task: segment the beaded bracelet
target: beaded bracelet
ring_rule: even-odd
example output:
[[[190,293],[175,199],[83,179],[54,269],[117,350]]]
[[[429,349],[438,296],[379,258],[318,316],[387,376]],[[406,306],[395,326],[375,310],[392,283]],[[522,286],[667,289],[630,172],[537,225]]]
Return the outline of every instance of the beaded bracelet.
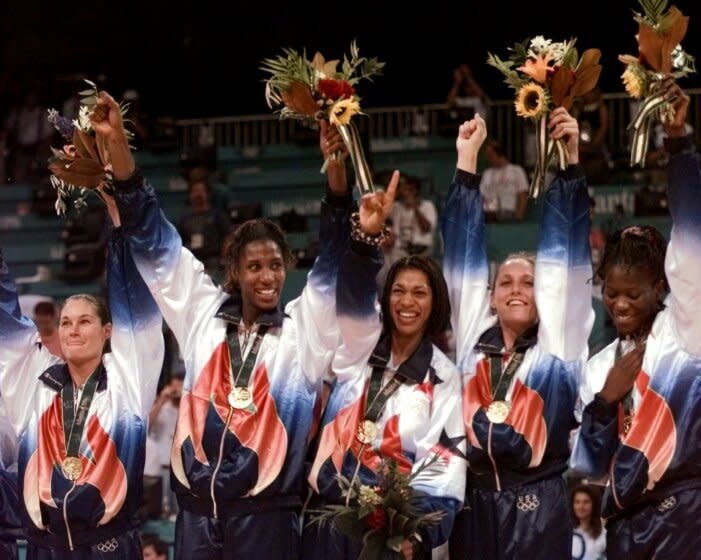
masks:
[[[378,234],[374,235],[368,234],[361,230],[359,212],[355,212],[351,214],[351,239],[364,243],[368,245],[379,246],[385,241],[389,234],[389,229],[387,225],[383,225],[382,229]]]

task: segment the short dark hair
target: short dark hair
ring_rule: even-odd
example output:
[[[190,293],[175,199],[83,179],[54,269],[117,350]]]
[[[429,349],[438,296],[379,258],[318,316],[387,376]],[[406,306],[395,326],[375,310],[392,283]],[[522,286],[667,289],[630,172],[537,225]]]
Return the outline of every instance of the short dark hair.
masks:
[[[239,265],[242,251],[245,246],[255,241],[270,240],[277,244],[282,254],[286,269],[290,269],[294,264],[294,258],[285,234],[277,224],[266,218],[257,218],[244,222],[226,237],[224,242],[225,274],[223,288],[226,292],[231,293],[239,291],[240,287],[232,269],[237,269]]]
[[[162,540],[159,536],[153,533],[142,533],[141,536],[142,548],[146,548],[148,546],[152,546],[157,556],[161,556],[165,555],[167,558],[169,550],[168,544]]]
[[[601,261],[596,272],[597,276],[604,282],[609,271],[615,266],[630,268],[638,268],[647,272],[654,285],[661,281],[665,291],[670,291],[664,268],[667,245],[666,238],[655,228],[648,225],[635,225],[616,231],[607,239]]]
[[[395,262],[388,271],[381,299],[381,304],[383,327],[384,332],[390,333],[394,327],[390,314],[389,304],[392,286],[399,272],[406,269],[415,269],[425,273],[432,291],[433,303],[431,312],[428,319],[425,332],[428,337],[435,337],[444,332],[450,326],[450,304],[447,286],[441,270],[437,263],[430,257],[414,255],[405,257]]]
[[[55,304],[51,301],[39,301],[35,306],[33,310],[34,315],[47,315],[56,316],[56,308]]]
[[[505,157],[506,155],[505,151],[500,141],[496,139],[492,138],[486,142],[485,148],[490,148],[500,157]]]

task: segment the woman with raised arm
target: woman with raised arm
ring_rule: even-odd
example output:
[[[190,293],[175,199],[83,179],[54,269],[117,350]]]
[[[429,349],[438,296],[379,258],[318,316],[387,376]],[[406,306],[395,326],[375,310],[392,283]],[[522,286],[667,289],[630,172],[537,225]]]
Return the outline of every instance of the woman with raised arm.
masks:
[[[229,236],[225,250],[225,279],[222,287],[216,285],[182,243],[177,231],[161,212],[153,189],[135,167],[128,145],[118,105],[106,92],[102,92],[92,122],[97,135],[102,136],[111,150],[117,200],[135,261],[179,344],[186,367],[184,387],[171,457],[171,480],[179,503],[175,542],[177,560],[202,560],[250,558],[279,560],[299,558],[300,542],[298,518],[303,490],[305,457],[316,403],[339,341],[335,307],[338,261],[348,241],[353,200],[346,183],[344,158],[331,158],[327,172],[329,187],[321,205],[320,252],[301,295],[283,309],[279,303],[292,252],[281,229],[267,218],[245,222]],[[322,122],[319,147],[326,157],[344,147],[337,130]]]
[[[325,415],[318,448],[309,479],[316,494],[310,507],[343,502],[337,476],[359,479],[361,484],[372,487],[377,484],[382,461],[393,461],[404,474],[421,471],[411,484],[421,497],[417,507],[421,513],[440,510],[444,513],[440,523],[426,531],[421,541],[406,539],[400,548],[404,558],[447,558],[447,543],[454,518],[463,498],[465,477],[464,431],[460,417],[460,378],[456,367],[430,340],[447,329],[450,312],[447,290],[440,268],[431,258],[419,256],[403,257],[390,268],[380,303],[381,313],[378,317],[376,279],[382,261],[378,247],[382,238],[382,229],[392,205],[399,174],[395,172],[388,191],[365,196],[353,226],[352,241],[341,262],[337,290],[337,310],[342,342],[332,366],[337,379]],[[343,536],[331,522],[320,526],[313,523],[306,527],[304,535],[304,558],[358,559],[363,546],[362,540]]]
[[[461,125],[457,139],[457,169],[443,215],[443,235],[445,246],[444,271],[449,290],[456,343],[456,357],[463,384],[463,414],[467,439],[468,470],[466,503],[451,540],[451,559],[518,559],[560,560],[571,555],[572,527],[569,518],[569,498],[563,477],[569,457],[569,434],[576,426],[574,412],[579,381],[587,356],[587,342],[594,317],[591,305],[591,262],[589,240],[589,204],[585,178],[578,164],[578,125],[564,108],[556,108],[550,116],[550,137],[565,144],[569,166],[555,178],[545,196],[537,256],[524,253],[510,255],[499,265],[490,294],[483,213],[476,170],[477,154],[488,132],[480,116]]]
[[[0,251],[0,387],[9,420],[19,438],[19,489],[22,520],[28,541],[27,560],[95,560],[106,558],[129,560],[142,556],[136,515],[141,499],[148,414],[154,398],[163,358],[162,318],[138,272],[119,229],[119,217],[113,202],[106,198],[115,227],[108,245],[107,278],[109,307],[100,299],[84,293],[67,298],[59,317],[59,338],[65,361],[52,355],[42,344],[34,322],[21,314],[16,287]]]
[[[670,77],[663,85],[666,99],[674,103],[675,118],[664,126],[669,138],[664,142],[670,157],[668,168],[668,200],[673,223],[669,245],[657,229],[643,225],[620,230],[608,241],[597,273],[603,280],[603,300],[618,333],[618,338],[589,360],[581,393],[583,410],[581,427],[573,449],[572,466],[577,473],[597,479],[608,478],[603,500],[603,516],[607,521],[607,558],[615,560],[638,558],[697,558],[701,547],[701,443],[696,435],[701,426],[701,286],[701,170],[697,153],[685,127],[689,98]]]

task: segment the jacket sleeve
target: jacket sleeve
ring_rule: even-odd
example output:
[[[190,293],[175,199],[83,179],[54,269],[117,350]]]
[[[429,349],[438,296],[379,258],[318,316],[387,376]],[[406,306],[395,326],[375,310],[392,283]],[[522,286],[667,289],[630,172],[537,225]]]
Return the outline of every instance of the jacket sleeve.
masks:
[[[485,224],[479,185],[479,176],[458,169],[449,190],[449,195],[442,215],[442,234],[444,246],[443,272],[448,288],[451,306],[451,322],[456,342],[456,363],[461,370],[465,370],[465,362],[478,340],[484,326],[484,321],[489,315],[489,272],[485,236]]]
[[[701,240],[701,173],[698,156],[695,151],[690,137],[665,141],[665,144],[671,156],[668,166],[669,185],[668,190],[669,205],[673,223],[670,241],[667,249],[665,267],[671,293],[669,304],[676,337],[683,349],[693,355],[701,357],[701,312]]]
[[[345,196],[338,196],[328,191],[322,202],[319,237],[320,243],[320,251],[308,275],[306,284],[300,296],[288,304],[285,311],[297,324],[297,345],[300,363],[307,379],[311,384],[317,386],[328,373],[329,367],[339,343],[339,332],[336,315],[337,286],[341,256],[348,244],[350,228],[350,215],[354,207],[352,196],[350,192]]]
[[[198,326],[204,319],[213,317],[227,296],[204,271],[204,267],[183,244],[176,228],[167,220],[160,208],[154,189],[137,171],[129,180],[115,183],[115,196],[121,216],[123,234],[126,239],[135,264],[175,337],[184,355],[192,355],[191,349],[198,343]]]
[[[589,237],[590,225],[588,192],[584,175],[580,166],[570,166],[554,179],[545,196],[535,272],[535,295],[540,321],[538,334],[539,342],[547,352],[565,361],[580,360],[584,363],[588,350],[588,338],[595,318],[591,299],[592,264]]]
[[[6,407],[7,417],[18,436],[28,421],[33,405],[34,395],[38,386],[37,379],[40,374],[51,365],[61,361],[40,344],[38,332],[35,325],[31,319],[22,315],[15,282],[11,275],[0,249],[0,392]]]
[[[107,277],[108,295],[113,325],[111,341],[112,359],[116,366],[116,370],[125,374],[122,380],[123,386],[129,393],[129,402],[138,404],[142,419],[147,416],[155,397],[156,389],[163,362],[164,347],[162,317],[152,296],[137,269],[126,241],[120,229],[114,229],[108,244]]]
[[[411,486],[421,494],[422,498],[417,507],[423,513],[439,510],[445,512],[439,524],[427,527],[425,532],[432,549],[448,541],[454,520],[464,500],[467,464],[465,458],[466,448],[464,426],[462,418],[462,404],[459,372],[453,365],[446,362],[445,371],[439,372],[440,382],[433,385],[433,396],[429,423],[425,432],[417,443]]]
[[[362,373],[363,369],[362,365],[367,363],[378,342],[382,329],[378,299],[376,276],[382,266],[383,258],[382,252],[378,248],[353,240],[349,245],[342,257],[339,270],[339,279],[337,287],[337,318],[340,331],[341,344],[333,362],[333,371],[339,380],[349,379],[354,375]]]
[[[587,362],[584,380],[580,387],[580,397],[578,405],[581,409],[581,424],[576,433],[570,458],[570,467],[579,474],[596,479],[606,476],[610,464],[619,445],[618,430],[618,403],[609,404],[596,395],[602,388],[609,370],[614,360],[616,341],[603,349]]]

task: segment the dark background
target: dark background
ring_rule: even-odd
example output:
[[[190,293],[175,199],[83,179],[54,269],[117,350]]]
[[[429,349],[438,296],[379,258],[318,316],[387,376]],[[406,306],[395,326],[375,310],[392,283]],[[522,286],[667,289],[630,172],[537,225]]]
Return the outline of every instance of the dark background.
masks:
[[[623,67],[616,55],[637,52],[634,36],[637,30],[631,9],[641,10],[636,1],[547,2],[489,2],[413,0],[423,6],[418,9],[394,2],[268,2],[260,0],[241,2],[184,2],[184,7],[147,1],[44,2],[5,0],[0,7],[0,114],[5,114],[28,84],[40,85],[45,105],[58,105],[70,92],[82,88],[74,75],[84,73],[93,79],[104,73],[106,88],[118,98],[126,88],[137,88],[147,113],[188,117],[269,113],[264,101],[263,72],[259,70],[259,60],[280,54],[283,46],[307,51],[310,58],[319,49],[328,59],[342,57],[354,37],[362,55],[376,56],[387,63],[384,75],[377,78],[374,84],[363,82],[357,87],[365,108],[443,102],[452,82],[452,68],[462,61],[470,64],[476,77],[493,100],[512,97],[499,72],[485,63],[488,51],[504,56],[513,43],[538,34],[558,41],[577,36],[580,51],[595,46],[603,51],[601,84],[605,93],[623,91],[620,78]],[[687,51],[701,58],[701,8],[698,0],[686,0],[677,5],[692,19],[684,46]],[[685,88],[699,87],[701,80],[697,74],[681,82]]]

